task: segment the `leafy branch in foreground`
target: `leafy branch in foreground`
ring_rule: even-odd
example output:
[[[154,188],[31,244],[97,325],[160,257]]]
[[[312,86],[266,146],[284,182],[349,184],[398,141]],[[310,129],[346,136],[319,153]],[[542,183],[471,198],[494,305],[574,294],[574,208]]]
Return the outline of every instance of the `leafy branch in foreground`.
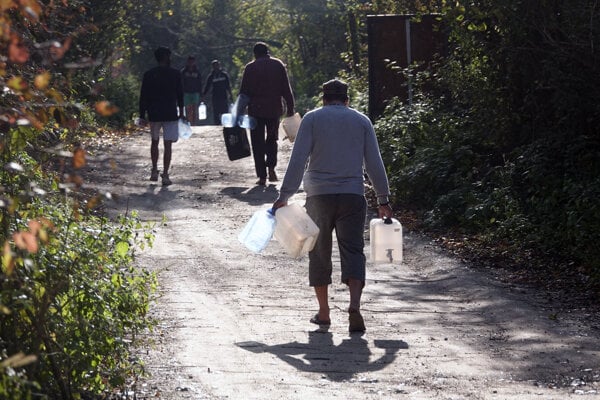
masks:
[[[140,366],[131,361],[129,351],[135,343],[139,332],[152,327],[152,320],[146,315],[156,283],[155,275],[132,266],[136,249],[152,243],[153,238],[134,212],[127,217],[120,217],[116,223],[84,212],[73,212],[73,205],[58,194],[33,197],[13,210],[3,208],[2,223],[9,229],[3,236],[2,268],[0,275],[0,393],[9,399],[37,397],[72,399],[109,392],[124,385],[128,377],[139,373]],[[11,178],[17,187],[40,177],[26,176],[25,172]],[[6,182],[7,171],[0,174],[1,182]]]

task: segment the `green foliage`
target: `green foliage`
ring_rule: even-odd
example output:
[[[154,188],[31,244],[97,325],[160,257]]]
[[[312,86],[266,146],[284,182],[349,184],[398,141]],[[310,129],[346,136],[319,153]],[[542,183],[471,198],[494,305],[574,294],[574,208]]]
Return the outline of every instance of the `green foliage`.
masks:
[[[430,71],[417,76],[415,82],[415,103],[411,107],[394,100],[376,125],[384,157],[390,171],[391,183],[400,202],[421,205],[426,221],[432,226],[460,230],[525,249],[533,249],[578,263],[596,282],[600,282],[600,269],[597,246],[600,202],[599,197],[598,129],[600,114],[597,101],[600,75],[591,45],[600,38],[600,30],[591,22],[600,12],[587,2],[579,1],[570,4],[510,1],[501,3],[480,1],[447,7],[444,18],[452,45],[450,55]]]
[[[137,76],[129,74],[124,74],[111,78],[106,78],[100,83],[104,86],[103,96],[118,108],[118,112],[106,117],[107,122],[116,127],[122,127],[131,123],[133,116],[138,114],[138,99],[140,88],[140,82]]]
[[[57,2],[46,5],[30,1],[4,3],[1,9],[5,32],[0,44],[7,55],[0,63],[0,81],[3,89],[0,95],[0,159],[4,167],[0,172],[0,237],[2,261],[0,272],[0,398],[11,400],[37,398],[73,399],[107,392],[120,385],[141,367],[129,360],[129,350],[136,341],[138,331],[152,327],[146,311],[155,286],[155,276],[132,267],[135,249],[151,244],[152,237],[134,215],[114,221],[92,215],[101,195],[91,196],[81,206],[77,200],[83,195],[74,191],[82,182],[76,171],[85,164],[85,152],[78,145],[84,138],[86,130],[95,128],[96,121],[92,112],[103,117],[114,115],[116,108],[102,97],[94,80],[118,74],[118,50],[128,39],[127,28],[113,15],[114,24],[106,24],[103,31],[97,30],[91,22],[87,1]],[[119,40],[95,41],[95,34],[109,33],[119,31]],[[44,171],[52,166],[59,169],[60,175],[47,175]],[[61,143],[62,150],[41,151]],[[99,66],[108,59],[107,65],[95,72],[90,70]],[[107,9],[118,3],[103,2]]]
[[[132,267],[136,248],[152,243],[152,237],[134,214],[121,218],[115,223],[77,209],[59,193],[54,194],[55,182],[44,180],[42,173],[35,170],[35,162],[23,154],[19,156],[23,169],[0,173],[3,186],[12,188],[19,203],[3,209],[2,222],[4,229],[1,239],[4,244],[0,277],[0,364],[0,393],[5,390],[7,400],[26,398],[33,392],[42,393],[50,398],[78,398],[85,393],[99,394],[123,385],[125,379],[142,368],[132,363],[129,357],[131,346],[136,343],[137,333],[151,326],[152,322],[146,314],[155,286],[155,277],[150,273]],[[14,366],[9,357],[21,353],[35,356],[36,360],[19,367]],[[24,190],[35,181],[36,193],[47,193],[42,196]]]

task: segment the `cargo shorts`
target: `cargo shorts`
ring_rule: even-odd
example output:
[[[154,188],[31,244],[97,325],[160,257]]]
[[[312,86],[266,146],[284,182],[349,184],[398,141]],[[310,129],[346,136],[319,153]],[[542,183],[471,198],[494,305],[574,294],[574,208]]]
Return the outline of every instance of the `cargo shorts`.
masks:
[[[174,121],[150,122],[150,131],[152,140],[160,140],[161,129],[162,130],[162,134],[165,141],[177,142],[179,137],[178,122],[177,120]]]
[[[329,194],[306,197],[306,211],[320,229],[314,249],[309,253],[309,286],[325,286],[332,283],[332,260],[333,232],[335,231],[340,254],[341,274],[342,283],[348,284],[348,279],[352,278],[362,281],[364,286],[366,274],[365,270],[366,260],[364,253],[364,233],[367,205],[364,196],[353,194]]]

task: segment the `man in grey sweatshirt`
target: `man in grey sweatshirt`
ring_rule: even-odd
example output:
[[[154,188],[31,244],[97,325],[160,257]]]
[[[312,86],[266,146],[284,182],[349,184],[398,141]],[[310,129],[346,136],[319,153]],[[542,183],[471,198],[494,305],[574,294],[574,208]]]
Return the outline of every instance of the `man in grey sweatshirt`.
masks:
[[[328,287],[332,282],[332,233],[335,228],[340,253],[342,282],[348,285],[350,293],[349,318],[349,332],[364,332],[366,328],[360,310],[360,300],[365,282],[364,228],[367,208],[365,196],[363,167],[371,180],[377,195],[379,217],[392,217],[393,213],[389,203],[389,184],[372,123],[365,115],[348,106],[347,83],[334,79],[323,84],[323,106],[307,113],[302,119],[278,198],[273,205],[274,209],[287,205],[288,200],[296,193],[302,181],[306,196],[306,210],[320,230],[314,249],[309,254],[309,284],[314,287],[320,311],[309,321],[322,326],[329,326],[331,322],[328,301]]]

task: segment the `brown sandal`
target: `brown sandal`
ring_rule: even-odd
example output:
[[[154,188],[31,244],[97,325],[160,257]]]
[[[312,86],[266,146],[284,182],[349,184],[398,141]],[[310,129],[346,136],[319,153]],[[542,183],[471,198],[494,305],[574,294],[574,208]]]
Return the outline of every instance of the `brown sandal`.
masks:
[[[310,320],[311,323],[316,324],[322,326],[328,326],[332,323],[331,322],[330,320],[321,320],[318,315],[318,313],[314,315]]]

